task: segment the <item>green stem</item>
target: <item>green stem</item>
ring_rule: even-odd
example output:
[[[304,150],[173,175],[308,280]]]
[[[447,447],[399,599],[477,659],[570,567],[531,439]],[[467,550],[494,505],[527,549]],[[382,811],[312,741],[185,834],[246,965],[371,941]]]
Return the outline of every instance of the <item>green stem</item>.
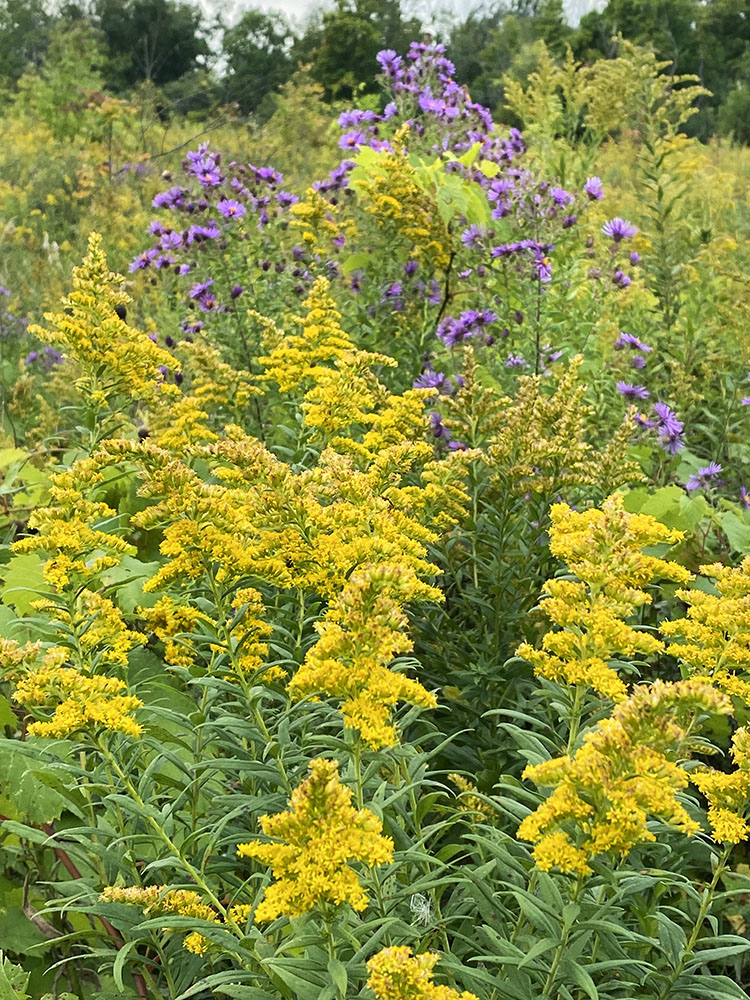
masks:
[[[710,911],[715,891],[719,881],[727,866],[727,861],[733,845],[726,845],[719,858],[711,881],[704,891],[700,907],[690,935],[683,951],[679,962],[658,995],[658,1000],[667,1000],[691,957],[706,918]]]

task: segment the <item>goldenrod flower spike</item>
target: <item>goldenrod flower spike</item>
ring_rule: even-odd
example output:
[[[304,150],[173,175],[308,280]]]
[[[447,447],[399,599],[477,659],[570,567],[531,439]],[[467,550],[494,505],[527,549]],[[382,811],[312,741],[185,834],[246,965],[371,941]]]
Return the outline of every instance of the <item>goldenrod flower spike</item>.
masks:
[[[475,995],[467,991],[459,992],[449,987],[437,985],[433,981],[433,970],[440,957],[437,953],[423,953],[413,957],[411,948],[404,946],[396,946],[382,949],[366,963],[369,974],[368,985],[378,1000],[478,1000]]]
[[[668,644],[668,652],[683,661],[692,675],[710,677],[713,683],[729,694],[750,703],[750,682],[735,675],[737,671],[746,672],[750,669],[750,557],[746,557],[739,567],[732,568],[717,564],[700,566],[701,573],[713,580],[719,594],[711,594],[695,589],[677,591],[677,596],[688,606],[686,618],[663,622],[661,632],[672,639]]]
[[[123,309],[131,299],[122,287],[126,278],[109,270],[100,234],[92,233],[89,238],[87,253],[81,265],[73,269],[73,289],[63,300],[63,312],[44,314],[49,327],[31,326],[29,331],[47,343],[60,347],[66,357],[75,361],[81,373],[75,386],[97,411],[112,407],[115,396],[121,397],[122,404],[129,407],[134,400],[157,402],[170,395],[179,396],[179,388],[165,382],[160,373],[160,366],[175,367],[175,361],[170,353],[160,348],[145,334],[130,326],[123,317]]]
[[[523,777],[553,788],[552,794],[519,825],[518,837],[536,844],[533,853],[537,866],[544,871],[556,868],[569,873],[585,874],[591,871],[589,860],[604,853],[622,857],[638,844],[657,839],[647,826],[649,817],[656,817],[690,836],[700,829],[676,796],[688,786],[688,774],[679,763],[690,755],[692,732],[702,715],[713,713],[729,715],[732,710],[730,699],[704,680],[696,678],[674,683],[657,682],[636,687],[628,699],[615,706],[610,716],[585,735],[582,748],[573,756],[563,756],[525,769]]]
[[[692,577],[682,565],[644,554],[644,548],[662,543],[674,543],[682,537],[681,533],[669,529],[650,516],[629,513],[624,509],[621,496],[614,495],[604,502],[601,508],[579,512],[562,503],[551,507],[550,548],[553,554],[565,562],[578,580],[551,579],[544,584],[542,610],[560,630],[545,634],[539,649],[524,642],[516,652],[534,666],[536,675],[564,684],[589,686],[601,696],[617,702],[626,697],[626,687],[608,661],[616,657],[648,656],[664,650],[664,644],[652,635],[636,629],[625,622],[640,607],[651,602],[651,595],[644,589],[657,577],[685,583]]]
[[[349,862],[359,861],[371,866],[387,863],[393,858],[393,841],[382,835],[382,822],[368,809],[356,809],[351,805],[352,791],[339,781],[337,762],[318,758],[310,763],[310,777],[301,783],[292,793],[290,810],[276,815],[260,817],[260,825],[265,835],[276,838],[281,842],[269,844],[256,840],[238,846],[238,855],[255,859],[270,866],[277,881],[267,888],[263,899],[256,910],[256,921],[268,921],[282,915],[294,917],[309,911],[320,903],[337,904],[346,902],[356,910],[366,909],[368,898]]]
[[[363,739],[374,748],[395,745],[398,736],[390,721],[390,711],[400,700],[427,708],[436,707],[436,698],[416,680],[389,670],[388,665],[395,656],[410,651],[413,644],[405,633],[407,620],[401,606],[410,599],[421,596],[421,586],[414,572],[407,566],[365,566],[353,573],[343,591],[316,626],[321,638],[310,650],[288,687],[293,697],[322,693],[342,699],[341,709],[346,727],[358,728]]]

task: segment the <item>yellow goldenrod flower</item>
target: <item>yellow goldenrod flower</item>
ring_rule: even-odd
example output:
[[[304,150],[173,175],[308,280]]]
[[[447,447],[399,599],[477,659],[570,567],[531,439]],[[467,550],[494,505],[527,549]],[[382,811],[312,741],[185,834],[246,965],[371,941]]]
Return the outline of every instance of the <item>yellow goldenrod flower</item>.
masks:
[[[639,843],[656,840],[646,823],[652,815],[690,836],[700,828],[676,797],[688,785],[688,774],[678,762],[689,756],[691,733],[701,715],[708,713],[732,714],[730,700],[703,679],[691,679],[674,683],[656,682],[636,687],[629,698],[615,706],[611,715],[586,734],[582,747],[572,756],[563,756],[525,769],[523,777],[553,788],[552,794],[519,825],[518,836],[535,844],[534,857],[539,868],[586,874],[590,870],[589,859],[601,854],[625,855]]]
[[[412,643],[404,633],[407,619],[400,607],[414,594],[417,581],[413,571],[393,565],[362,567],[351,576],[347,585],[316,627],[320,635],[318,643],[311,648],[289,687],[293,697],[322,693],[343,699],[341,709],[346,726],[358,729],[366,742],[373,747],[390,746],[397,741],[396,732],[389,720],[390,709],[401,700],[424,707],[436,707],[436,698],[417,681],[389,670],[388,665],[395,656],[411,651]]]
[[[123,693],[127,690],[125,683],[117,678],[96,675],[88,677],[73,668],[60,665],[60,657],[46,659],[39,667],[32,669],[19,680],[13,693],[13,700],[31,709],[55,709],[50,720],[32,722],[28,728],[29,734],[57,738],[66,738],[78,732],[106,730],[137,738],[143,729],[132,717],[132,713],[143,705],[137,697]]]
[[[687,617],[664,622],[661,627],[662,634],[674,638],[668,645],[668,652],[685,662],[691,674],[710,677],[715,684],[729,694],[750,703],[750,682],[736,676],[736,672],[746,672],[750,667],[750,557],[746,557],[739,567],[732,568],[717,564],[700,566],[701,573],[714,581],[718,594],[710,594],[699,590],[681,589],[676,595],[688,605]]]
[[[292,792],[290,811],[260,818],[261,827],[266,836],[278,838],[281,843],[269,844],[255,841],[238,845],[238,855],[255,859],[270,866],[277,881],[267,888],[263,899],[256,909],[256,921],[272,920],[281,915],[293,917],[307,912],[320,903],[347,903],[357,910],[365,909],[368,898],[349,862],[356,859],[372,867],[392,861],[393,841],[382,835],[382,823],[369,809],[356,809],[351,805],[352,791],[339,781],[337,762],[318,758],[310,763],[310,776]]]
[[[653,636],[630,626],[622,620],[633,615],[637,608],[651,602],[651,597],[644,588],[655,578],[660,577],[685,582],[691,578],[689,571],[678,564],[643,554],[644,547],[680,540],[681,533],[670,530],[650,516],[627,513],[620,497],[615,495],[606,500],[600,509],[577,512],[564,503],[551,507],[550,548],[553,554],[564,561],[579,580],[551,579],[544,584],[542,610],[561,631],[546,633],[539,649],[524,642],[516,652],[532,664],[537,675],[564,684],[589,686],[603,697],[619,702],[627,695],[625,685],[607,661],[616,656],[652,655],[664,649],[664,644]]]
[[[440,957],[437,953],[423,953],[413,957],[411,948],[404,946],[396,946],[383,949],[366,962],[369,974],[368,985],[378,1000],[478,1000],[475,995],[467,991],[459,992],[446,986],[437,985],[433,981],[433,970]]]
[[[99,896],[103,902],[118,903],[138,906],[148,918],[169,914],[194,918],[218,924],[221,920],[211,906],[203,902],[202,898],[197,892],[181,889],[177,890],[162,886],[141,887],[135,886],[125,887],[107,886]],[[209,950],[210,942],[198,932],[191,932],[183,939],[183,946],[189,951],[198,955],[203,955]]]
[[[62,300],[63,312],[44,314],[49,328],[33,325],[29,331],[46,342],[62,349],[65,356],[75,361],[81,373],[75,386],[95,411],[109,410],[116,412],[131,406],[134,401],[158,402],[166,397],[179,394],[177,387],[166,383],[160,375],[160,366],[174,367],[174,359],[170,353],[158,347],[149,337],[130,326],[122,316],[130,297],[122,288],[126,278],[109,270],[99,233],[91,233],[87,252],[82,264],[73,270],[73,290]]]

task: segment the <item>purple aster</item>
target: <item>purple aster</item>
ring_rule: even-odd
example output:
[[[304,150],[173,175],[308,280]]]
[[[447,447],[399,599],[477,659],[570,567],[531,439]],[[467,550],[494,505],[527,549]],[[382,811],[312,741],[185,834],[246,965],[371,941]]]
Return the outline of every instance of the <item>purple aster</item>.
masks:
[[[413,383],[413,388],[434,388],[440,390],[443,386],[446,380],[445,373],[435,371],[428,365],[421,374]]]
[[[461,241],[467,248],[474,249],[487,234],[486,227],[472,223],[461,235]]]
[[[643,386],[635,385],[619,380],[616,384],[617,391],[627,399],[631,401],[647,399],[650,395],[649,391]]]
[[[367,138],[365,134],[358,130],[353,130],[342,135],[338,142],[338,147],[345,150],[350,149],[358,149],[360,146],[367,145]]]
[[[218,211],[226,218],[240,218],[246,214],[246,207],[241,203],[233,199],[222,199],[217,204]]]
[[[612,239],[615,243],[619,243],[624,239],[633,237],[639,232],[638,228],[628,221],[620,217],[615,217],[604,224],[602,228],[602,233]]]
[[[213,279],[209,279],[202,283],[198,283],[192,287],[189,293],[190,298],[195,299],[199,299],[205,297],[207,294],[209,289],[214,283]]]
[[[654,349],[640,340],[635,336],[628,333],[621,332],[615,342],[614,347],[617,350],[627,347],[631,349],[640,351],[645,353],[649,353]]]
[[[739,491],[739,495],[740,503],[746,508],[750,507],[750,495],[745,487],[741,486]]]
[[[721,481],[716,479],[722,471],[722,466],[715,462],[710,462],[708,466],[700,467],[696,473],[690,475],[685,485],[688,491],[693,491],[705,487],[709,487],[714,484],[715,479],[718,486]]]
[[[430,425],[433,435],[437,438],[447,436],[447,432],[442,422],[442,418],[439,412],[433,410],[430,414]]]
[[[233,286],[230,292],[231,299],[235,299],[239,297],[243,292],[243,287],[238,284]]]
[[[590,200],[601,200],[604,194],[601,179],[597,176],[592,176],[587,178],[586,182],[584,186],[584,190]]]
[[[662,445],[668,453],[674,455],[685,446],[682,438],[683,424],[667,404],[658,402],[653,405],[653,410],[657,418],[653,425],[656,430]]]
[[[527,362],[522,356],[510,353],[504,365],[509,368],[516,368],[527,367]]]
[[[549,193],[555,204],[559,206],[564,206],[571,203],[575,200],[573,195],[560,187],[551,187]]]
[[[612,279],[614,285],[619,288],[626,288],[630,286],[631,282],[631,278],[621,270],[617,269],[614,273]]]
[[[634,354],[631,359],[631,366],[636,369],[640,370],[644,368],[646,364],[646,359],[643,355],[639,354]]]
[[[406,262],[404,266],[404,272],[408,277],[412,277],[417,271],[419,266],[418,261],[411,259]]]
[[[147,268],[158,255],[158,248],[150,248],[149,250],[145,251],[133,260],[129,266],[129,272],[132,273],[140,269]]]
[[[640,254],[636,251],[632,251],[629,256],[630,263],[633,265],[637,265],[640,261]]]

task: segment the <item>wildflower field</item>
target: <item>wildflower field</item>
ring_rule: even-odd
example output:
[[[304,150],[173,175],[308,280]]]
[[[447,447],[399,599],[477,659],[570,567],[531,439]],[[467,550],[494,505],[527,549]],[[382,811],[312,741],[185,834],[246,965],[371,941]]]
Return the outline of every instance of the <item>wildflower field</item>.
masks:
[[[527,81],[506,80],[504,113],[473,101],[441,44],[427,41],[377,55],[382,94],[331,109],[301,77],[284,87],[273,118],[254,129],[185,117],[166,120],[151,106],[98,93],[85,104],[62,104],[66,73],[26,83],[3,118],[0,183],[0,521],[0,1000],[743,1000],[750,982],[750,153],[723,140],[702,144],[682,132],[705,92],[644,49],[621,39],[617,56],[586,66],[542,52]]]

